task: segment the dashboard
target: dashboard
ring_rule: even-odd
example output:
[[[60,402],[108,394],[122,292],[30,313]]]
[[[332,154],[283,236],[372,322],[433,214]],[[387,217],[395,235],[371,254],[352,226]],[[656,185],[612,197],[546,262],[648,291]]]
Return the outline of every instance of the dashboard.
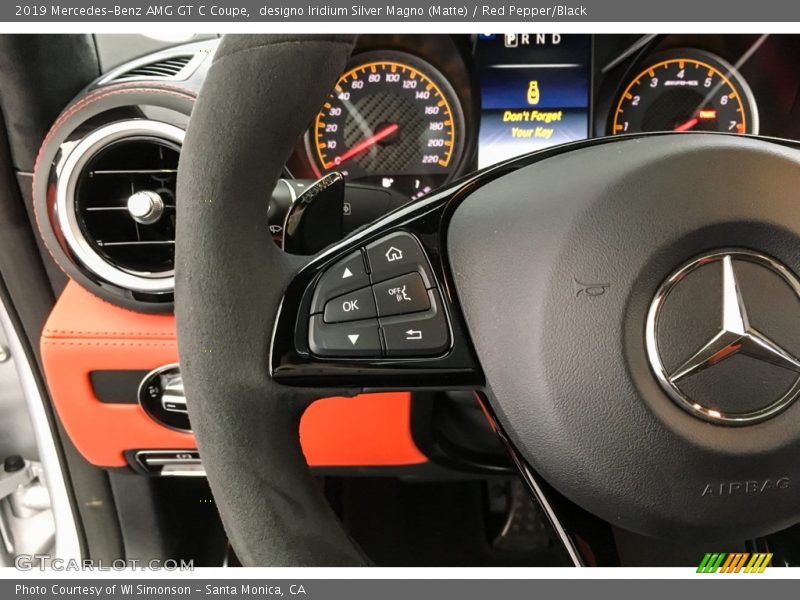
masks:
[[[657,131],[704,131],[800,138],[800,114],[798,108],[800,36],[786,35],[603,35],[549,34],[401,35],[360,35],[348,64],[287,159],[283,177],[274,191],[265,190],[270,232],[282,245],[292,202],[317,179],[336,173],[347,183],[341,230],[328,232],[312,252],[412,199],[419,198],[464,175],[537,150],[594,137]],[[174,286],[175,184],[180,150],[194,101],[208,71],[220,39],[211,38],[120,60],[75,99],[44,143],[39,180],[47,180],[34,195],[43,235],[57,262],[72,278],[105,299],[139,311],[170,312]],[[117,55],[128,40],[107,36],[97,40],[100,55]],[[44,197],[49,185],[55,194]]]
[[[295,176],[315,178],[337,170],[348,178],[398,190],[407,198],[421,197],[458,176],[545,147],[594,137],[656,131],[709,131],[795,138],[800,134],[796,99],[800,78],[792,60],[800,51],[797,36],[763,35],[672,35],[482,34],[467,36],[369,36],[361,38],[350,63],[288,163]]]

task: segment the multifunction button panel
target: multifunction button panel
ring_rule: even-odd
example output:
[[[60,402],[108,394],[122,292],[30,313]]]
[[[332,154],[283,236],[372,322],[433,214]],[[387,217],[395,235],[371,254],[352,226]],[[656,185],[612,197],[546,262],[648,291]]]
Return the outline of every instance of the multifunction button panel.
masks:
[[[417,239],[408,232],[396,232],[354,252],[327,269],[319,279],[313,294],[309,326],[309,348],[317,356],[342,358],[423,357],[442,354],[450,345],[449,325],[442,305],[442,299],[425,253]]]

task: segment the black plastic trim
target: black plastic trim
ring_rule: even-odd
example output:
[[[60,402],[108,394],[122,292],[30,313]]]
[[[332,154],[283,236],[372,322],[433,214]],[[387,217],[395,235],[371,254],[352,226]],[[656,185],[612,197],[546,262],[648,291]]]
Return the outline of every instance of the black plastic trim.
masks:
[[[98,370],[90,372],[90,381],[96,399],[103,403],[114,404],[138,404],[138,387],[149,372],[145,370]]]

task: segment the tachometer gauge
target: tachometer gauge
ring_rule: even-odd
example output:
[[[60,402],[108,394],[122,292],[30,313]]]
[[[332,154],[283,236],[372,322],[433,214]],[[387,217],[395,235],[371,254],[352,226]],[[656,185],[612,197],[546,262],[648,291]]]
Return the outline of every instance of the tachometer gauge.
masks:
[[[708,131],[744,134],[758,134],[758,112],[750,88],[735,68],[714,55],[694,50],[673,50],[668,57],[654,61],[628,84],[616,104],[616,108],[611,120],[611,134],[657,131]]]
[[[457,96],[448,81],[431,65],[408,54],[396,52],[374,52],[360,55],[338,82],[314,122],[306,140],[307,150],[319,175],[334,171],[341,171],[348,179],[366,181],[398,190],[412,198],[421,197],[446,182],[459,162],[463,146],[463,112]]]

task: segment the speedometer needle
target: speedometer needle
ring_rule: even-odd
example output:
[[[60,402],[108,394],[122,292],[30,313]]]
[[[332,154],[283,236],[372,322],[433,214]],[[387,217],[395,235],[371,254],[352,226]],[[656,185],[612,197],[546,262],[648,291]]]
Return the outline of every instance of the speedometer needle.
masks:
[[[395,123],[389,125],[358,143],[326,165],[327,169],[337,166],[349,159],[363,152],[394,133],[399,130],[399,125]]]
[[[673,131],[687,131],[691,129],[699,123],[699,117],[693,117],[693,118],[675,127]]]

